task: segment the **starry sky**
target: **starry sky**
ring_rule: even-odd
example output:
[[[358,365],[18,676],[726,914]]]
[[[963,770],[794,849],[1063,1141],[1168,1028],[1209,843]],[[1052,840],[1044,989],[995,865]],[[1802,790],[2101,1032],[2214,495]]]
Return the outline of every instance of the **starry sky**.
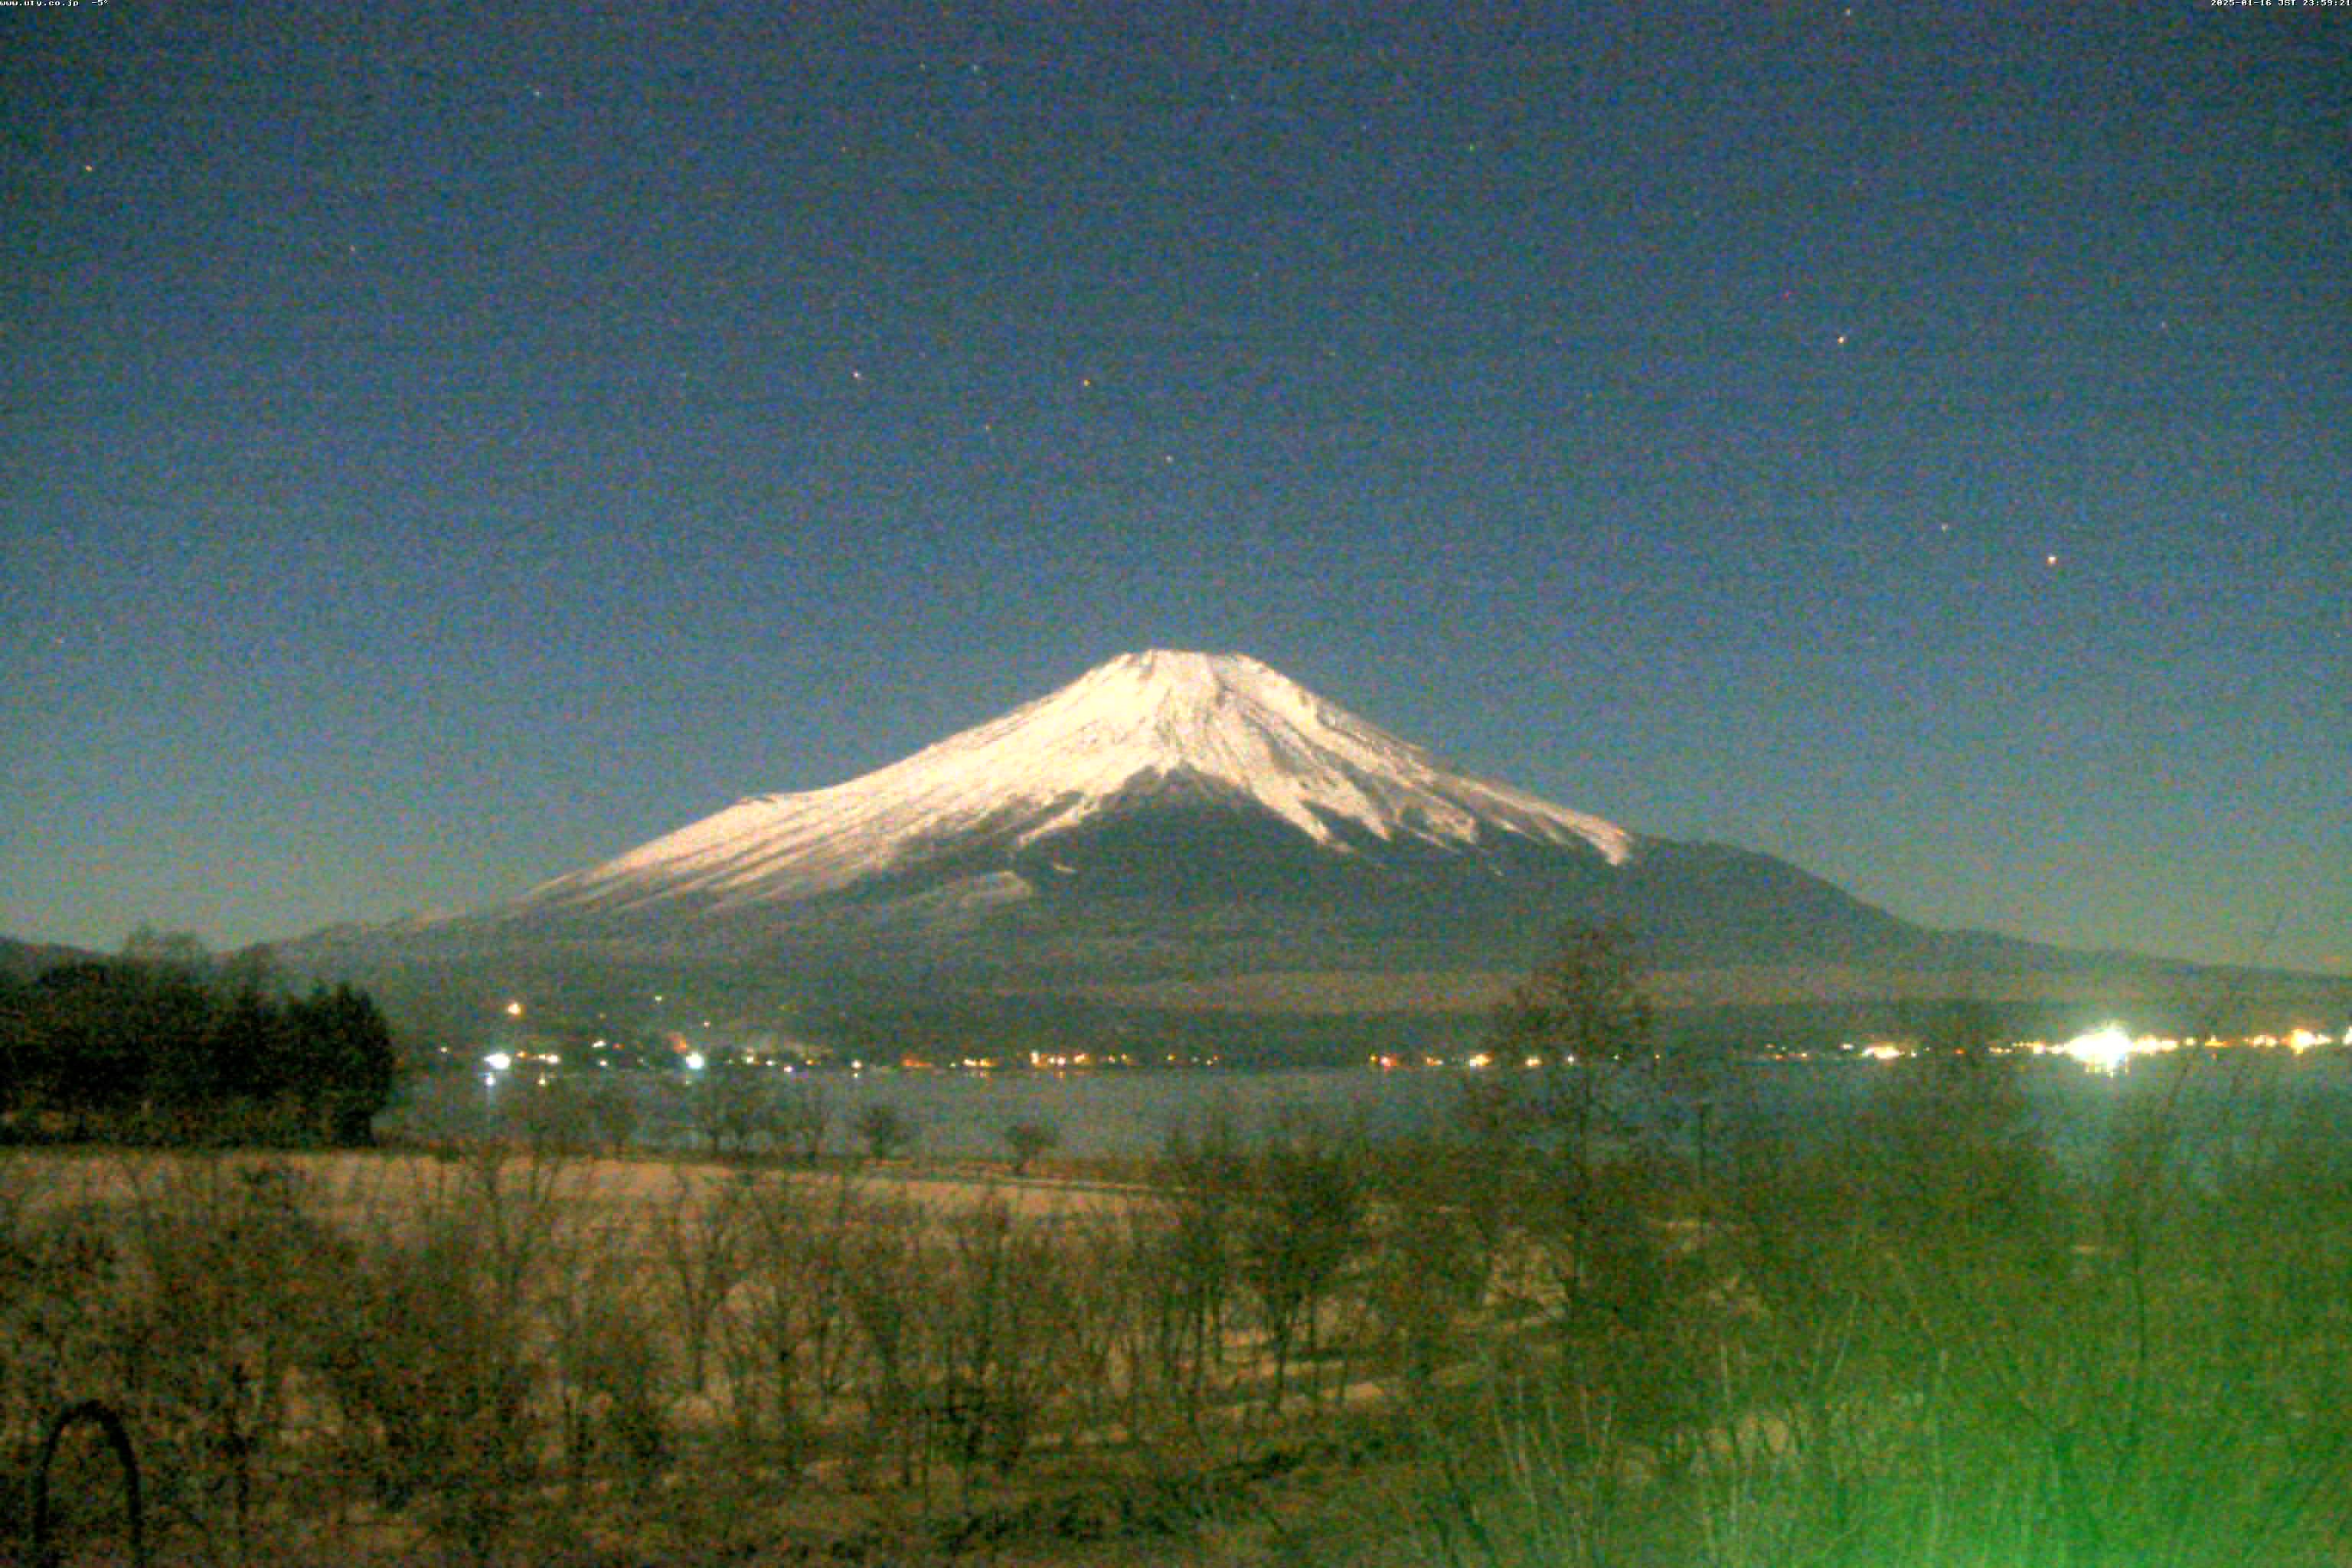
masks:
[[[2089,5],[245,5],[94,0],[0,14],[0,933],[113,948],[142,921],[230,947],[346,921],[478,907],[758,793],[835,784],[1146,646],[1244,651],[1463,766],[1639,830],[1774,852],[1909,918],[2084,946],[2352,972],[2352,12],[2150,0]]]

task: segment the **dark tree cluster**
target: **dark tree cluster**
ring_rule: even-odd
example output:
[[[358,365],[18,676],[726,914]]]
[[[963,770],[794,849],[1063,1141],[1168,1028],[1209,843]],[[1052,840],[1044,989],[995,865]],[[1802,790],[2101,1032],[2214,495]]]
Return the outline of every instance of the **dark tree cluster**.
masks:
[[[167,1142],[368,1142],[372,1119],[390,1098],[395,1077],[394,1049],[386,1023],[373,999],[347,985],[284,996],[252,970],[127,958],[63,964],[23,984],[0,981],[0,1136],[111,1136]]]

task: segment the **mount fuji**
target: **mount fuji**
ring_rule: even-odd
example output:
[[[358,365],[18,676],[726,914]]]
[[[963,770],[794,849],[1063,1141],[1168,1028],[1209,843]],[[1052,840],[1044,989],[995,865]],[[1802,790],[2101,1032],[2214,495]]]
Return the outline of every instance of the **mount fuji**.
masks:
[[[1115,658],[1060,690],[877,772],[826,790],[750,798],[608,862],[550,881],[507,911],[510,918],[688,910],[709,921],[877,889],[991,903],[1029,898],[1084,878],[1118,894],[1147,893],[1155,879],[1147,866],[1102,863],[1105,841],[1132,837],[1139,821],[1225,816],[1250,851],[1213,868],[1162,868],[1195,892],[1213,879],[1262,888],[1271,861],[1302,868],[1327,858],[1333,871],[1419,857],[1490,854],[1503,845],[1621,866],[1633,854],[1634,837],[1613,825],[1445,768],[1425,752],[1243,656],[1151,651]]]
[[[422,985],[456,973],[619,992],[625,977],[698,975],[706,988],[772,1000],[798,1018],[880,997],[887,1008],[971,997],[1030,1016],[1049,1005],[1295,1016],[1478,1013],[1570,922],[1608,921],[1629,931],[1671,999],[1699,1007],[1958,994],[2063,1000],[2089,967],[2110,995],[2117,962],[2144,976],[2189,967],[2083,954],[1985,933],[1934,931],[1907,922],[1783,861],[1728,846],[1655,838],[1453,767],[1247,656],[1155,650],[1118,656],[1050,694],[861,777],[810,792],[751,796],[604,862],[562,875],[509,901],[448,921],[323,931],[286,950],[300,968]]]
[[[866,775],[815,791],[751,796],[603,863],[566,873],[506,903],[435,924],[326,933],[312,942],[394,946],[419,957],[572,951],[615,960],[705,961],[824,973],[912,966],[935,981],[1116,984],[1281,971],[1523,969],[1563,922],[1602,919],[1627,926],[1663,965],[1871,962],[1948,954],[1953,938],[1909,925],[1781,861],[1724,846],[1657,839],[1446,765],[1428,752],[1243,655],[1153,650],[1116,657],[1054,692]],[[1974,936],[1971,950],[2028,946]]]

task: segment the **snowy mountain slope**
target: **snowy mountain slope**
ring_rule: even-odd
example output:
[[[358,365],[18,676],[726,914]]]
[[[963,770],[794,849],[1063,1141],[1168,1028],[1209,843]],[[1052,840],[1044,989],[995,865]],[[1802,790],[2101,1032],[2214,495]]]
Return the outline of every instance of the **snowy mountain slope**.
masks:
[[[1182,802],[1267,816],[1296,837],[1295,848],[1346,857],[1383,847],[1429,852],[1509,849],[1561,852],[1621,867],[1634,854],[1636,837],[1612,824],[1444,767],[1428,753],[1243,656],[1153,650],[1118,657],[1054,693],[863,777],[814,792],[751,797],[605,863],[554,879],[508,908],[509,916],[646,913],[683,900],[705,914],[790,903],[837,893],[943,861],[962,863],[984,903],[1022,896],[1015,858],[1048,873],[1071,869],[1041,850],[1080,829],[1146,807]]]
[[[1251,1037],[1268,1051],[1294,1048],[1298,1017],[1340,1006],[1363,977],[1402,977],[1387,994],[1475,995],[1537,961],[1563,925],[1598,920],[1625,928],[1660,973],[1727,977],[1728,997],[1826,974],[1887,997],[2044,992],[2073,973],[2103,995],[2113,984],[2083,956],[2000,936],[1916,927],[1784,861],[1729,846],[1643,837],[1501,784],[1470,777],[1246,658],[1155,651],[1117,658],[1050,695],[876,772],[824,790],[751,798],[629,852],[469,916],[320,931],[279,950],[302,973],[363,983],[437,1018],[466,995],[563,994],[621,1016],[682,988],[859,1043],[927,1030],[942,1041],[1192,1039],[1222,1052],[1234,1040],[1219,1010],[1246,995],[1297,995],[1300,1005]],[[1166,995],[1210,1009],[1199,1029],[1158,1003],[1104,1000]],[[1324,1043],[1353,1052],[1366,1038],[1353,1024]]]
[[[1279,970],[1522,970],[1563,923],[1605,920],[1636,933],[1659,964],[1952,962],[1951,937],[1922,931],[1785,863],[1724,846],[1655,839],[1444,766],[1432,755],[1244,657],[1155,650],[1114,658],[1054,693],[845,784],[752,799],[478,913],[407,929],[323,933],[308,944],[320,963],[542,963],[698,965],[819,990],[845,976],[923,977],[917,989],[1050,987]]]

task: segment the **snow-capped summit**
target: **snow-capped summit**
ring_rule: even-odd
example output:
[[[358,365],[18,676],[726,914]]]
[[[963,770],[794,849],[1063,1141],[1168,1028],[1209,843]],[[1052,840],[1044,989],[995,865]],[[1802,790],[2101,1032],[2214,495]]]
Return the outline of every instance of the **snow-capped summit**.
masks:
[[[1560,928],[1599,922],[1624,931],[1658,969],[1716,977],[1736,1002],[1769,973],[1888,976],[1885,995],[1918,995],[1965,966],[2041,972],[2053,952],[1991,936],[1917,928],[1785,862],[1730,846],[1639,836],[1500,784],[1454,772],[1423,751],[1242,655],[1151,650],[1114,658],[1053,693],[866,775],[812,792],[753,796],[614,859],[557,879],[518,899],[448,921],[322,933],[289,949],[313,972],[431,993],[449,984],[512,986],[521,975],[605,994],[625,979],[652,997],[687,982],[773,1000],[810,1027],[865,1038],[1083,1040],[1120,1048],[1174,1030],[1219,1050],[1237,1037],[1287,1053],[1310,1017],[1360,1016],[1412,1037],[1422,1011],[1485,1007],[1497,975],[1522,973]]]
[[[1633,837],[1612,824],[1444,767],[1427,753],[1243,655],[1152,650],[1118,656],[1051,694],[862,777],[816,791],[751,797],[610,861],[549,882],[522,900],[522,908],[622,910],[688,897],[707,909],[795,900],[845,890],[870,878],[902,875],[950,856],[971,874],[1003,868],[972,865],[971,846],[988,844],[1006,857],[1146,799],[1172,796],[1265,814],[1320,847],[1346,855],[1370,844],[1471,850],[1509,841],[1573,850],[1621,866],[1633,852]]]

